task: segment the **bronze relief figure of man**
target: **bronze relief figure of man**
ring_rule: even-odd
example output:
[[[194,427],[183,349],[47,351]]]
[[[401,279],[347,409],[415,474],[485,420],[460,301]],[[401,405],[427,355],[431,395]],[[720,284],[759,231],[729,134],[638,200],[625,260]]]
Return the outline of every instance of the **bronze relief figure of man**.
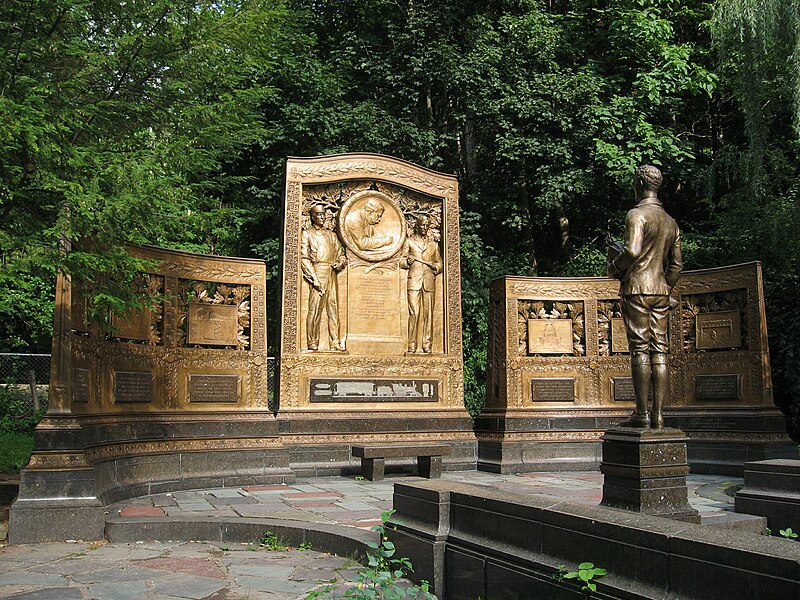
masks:
[[[627,213],[625,224],[625,249],[608,264],[608,275],[621,280],[620,291],[622,310],[631,356],[632,375],[636,401],[636,411],[620,425],[627,427],[663,428],[662,410],[668,395],[668,313],[670,309],[670,293],[677,281],[682,268],[681,242],[679,229],[674,219],[667,214],[658,198],[657,193],[663,181],[661,172],[655,166],[645,165],[637,168],[634,174],[634,189],[637,205]],[[648,414],[648,399],[651,382],[653,391],[652,413]]]
[[[381,221],[385,210],[380,201],[370,197],[362,208],[356,210],[346,219],[345,226],[357,248],[362,251],[371,251],[390,246],[394,241],[394,237],[378,233],[375,228]]]
[[[400,263],[401,268],[408,269],[407,288],[408,314],[408,353],[416,352],[418,339],[421,338],[421,345],[423,353],[430,353],[432,346],[432,333],[435,286],[435,277],[443,271],[443,263],[437,242],[429,236],[430,222],[428,216],[419,216],[416,220],[413,232],[407,237],[406,248]]]
[[[309,210],[311,226],[301,232],[300,245],[301,268],[303,276],[310,285],[306,329],[307,345],[309,350],[318,351],[321,323],[323,310],[327,312],[330,350],[341,351],[339,326],[337,273],[343,269],[347,261],[340,243],[335,233],[326,227],[326,211],[322,205],[314,205]]]

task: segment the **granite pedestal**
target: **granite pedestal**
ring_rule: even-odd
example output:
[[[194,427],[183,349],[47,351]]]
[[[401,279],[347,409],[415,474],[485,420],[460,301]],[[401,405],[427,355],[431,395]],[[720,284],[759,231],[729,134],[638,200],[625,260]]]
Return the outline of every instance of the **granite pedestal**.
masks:
[[[767,460],[746,463],[744,467],[744,486],[735,496],[736,512],[767,517],[769,527],[776,531],[783,528],[800,526],[800,460]]]
[[[695,523],[700,523],[699,513],[689,505],[686,477],[689,471],[686,447],[687,438],[683,432],[674,428],[647,429],[618,427],[607,431],[602,438],[602,449],[603,459],[599,468],[604,475],[602,505],[657,516]]]

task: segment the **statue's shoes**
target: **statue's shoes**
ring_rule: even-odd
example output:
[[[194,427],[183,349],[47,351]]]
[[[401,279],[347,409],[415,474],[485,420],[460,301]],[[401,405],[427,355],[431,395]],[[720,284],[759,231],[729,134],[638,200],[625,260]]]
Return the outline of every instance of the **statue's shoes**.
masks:
[[[621,427],[648,428],[650,427],[650,419],[648,413],[641,414],[634,413],[632,415],[623,421],[618,425]]]

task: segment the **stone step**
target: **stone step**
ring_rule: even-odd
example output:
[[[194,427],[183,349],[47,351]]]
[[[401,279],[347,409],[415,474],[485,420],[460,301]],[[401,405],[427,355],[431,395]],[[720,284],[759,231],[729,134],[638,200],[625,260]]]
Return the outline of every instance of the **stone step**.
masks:
[[[727,512],[719,512],[709,515],[701,515],[701,525],[705,525],[723,529],[749,532],[750,533],[763,534],[767,525],[767,518],[759,516],[725,511]]]

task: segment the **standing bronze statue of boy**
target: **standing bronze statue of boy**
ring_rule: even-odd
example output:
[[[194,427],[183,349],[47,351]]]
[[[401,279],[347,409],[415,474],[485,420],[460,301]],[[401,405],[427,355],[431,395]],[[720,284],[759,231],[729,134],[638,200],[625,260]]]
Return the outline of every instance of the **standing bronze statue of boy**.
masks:
[[[674,219],[667,214],[658,198],[657,193],[663,180],[660,170],[650,165],[642,165],[634,171],[634,191],[637,205],[626,214],[624,248],[608,264],[608,275],[621,280],[620,291],[622,310],[631,356],[632,375],[636,401],[636,411],[619,425],[627,427],[663,428],[662,410],[669,393],[668,368],[668,315],[670,308],[670,295],[682,269],[681,241],[679,229]],[[648,399],[651,383],[653,391],[652,412],[648,412]]]

